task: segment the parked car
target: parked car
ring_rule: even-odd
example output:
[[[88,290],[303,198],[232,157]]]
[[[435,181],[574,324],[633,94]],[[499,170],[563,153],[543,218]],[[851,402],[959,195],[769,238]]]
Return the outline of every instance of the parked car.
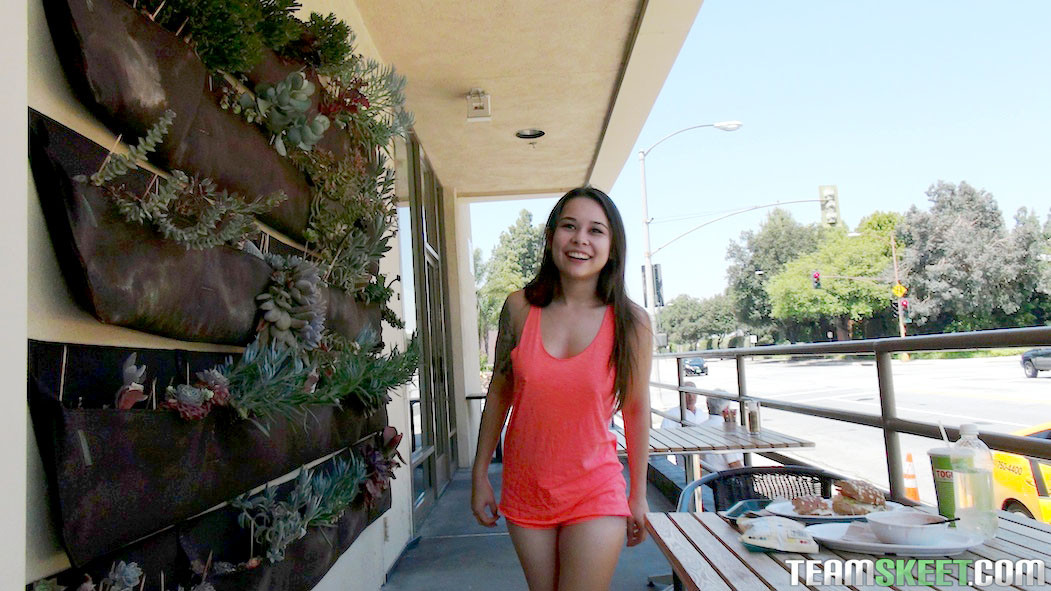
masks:
[[[686,375],[696,376],[708,374],[708,369],[704,359],[700,357],[686,358],[684,364],[684,371]]]
[[[1036,378],[1040,370],[1051,370],[1051,348],[1044,348],[1042,349],[1034,349],[1024,352],[1021,357],[1021,363],[1026,376],[1030,378]]]
[[[1051,465],[1051,461],[1004,452],[993,451],[995,503],[997,507],[1007,511],[1023,514],[1046,523],[1051,523]],[[1051,440],[1051,422],[1033,426],[1013,433],[1017,435]]]

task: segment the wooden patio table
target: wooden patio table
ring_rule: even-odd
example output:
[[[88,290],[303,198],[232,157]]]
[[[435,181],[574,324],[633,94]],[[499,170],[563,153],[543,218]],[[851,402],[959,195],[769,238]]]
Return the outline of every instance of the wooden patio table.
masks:
[[[756,452],[815,447],[814,443],[766,429],[754,434],[736,423],[717,426],[702,425],[669,429],[650,429],[649,451],[650,455],[737,452]],[[617,428],[612,431],[617,436],[617,450],[619,455],[626,455],[624,432]]]
[[[879,556],[828,549],[822,546],[818,553],[808,554],[751,552],[739,541],[739,533],[731,524],[715,513],[649,513],[647,528],[658,546],[668,559],[683,588],[691,591],[760,590],[801,590],[898,589],[902,591],[936,590],[946,588],[979,589],[1027,589],[1048,588],[1021,584],[1004,586],[992,585],[976,587],[966,583],[974,580],[973,562],[963,582],[948,576],[949,585],[922,586],[908,583],[887,587],[875,586],[803,586],[805,580],[793,581],[790,561],[840,559],[847,560],[864,559],[877,560]],[[999,512],[999,531],[995,538],[980,546],[950,558],[995,561],[1004,560],[1035,559],[1044,562],[1045,577],[1051,580],[1051,526],[1011,513]],[[799,577],[805,577],[805,567],[798,565]]]

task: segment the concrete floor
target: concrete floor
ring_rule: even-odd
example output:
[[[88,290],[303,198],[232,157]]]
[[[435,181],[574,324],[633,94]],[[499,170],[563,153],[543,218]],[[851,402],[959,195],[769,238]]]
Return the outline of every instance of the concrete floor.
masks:
[[[494,530],[478,525],[470,511],[470,470],[460,470],[455,476],[422,525],[419,544],[407,551],[388,575],[388,581],[383,587],[384,591],[411,591],[528,590],[503,518]],[[610,589],[618,591],[653,591],[647,584],[647,576],[671,572],[667,561],[649,536],[643,544],[623,550]],[[651,511],[670,511],[673,505],[650,484],[648,488],[648,498]],[[490,477],[498,496],[501,477],[501,464],[492,464]]]

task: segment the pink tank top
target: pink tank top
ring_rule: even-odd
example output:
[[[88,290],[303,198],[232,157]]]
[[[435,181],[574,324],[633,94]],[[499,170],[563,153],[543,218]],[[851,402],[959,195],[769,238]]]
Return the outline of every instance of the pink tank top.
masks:
[[[599,516],[629,516],[622,466],[616,455],[616,439],[609,429],[615,406],[614,388],[615,372],[609,365],[614,337],[612,306],[607,308],[598,334],[586,349],[573,357],[562,359],[551,356],[544,347],[541,336],[541,308],[531,307],[519,343],[511,353],[514,380],[511,418],[506,432],[500,510],[513,523],[524,526],[545,527],[572,523]]]

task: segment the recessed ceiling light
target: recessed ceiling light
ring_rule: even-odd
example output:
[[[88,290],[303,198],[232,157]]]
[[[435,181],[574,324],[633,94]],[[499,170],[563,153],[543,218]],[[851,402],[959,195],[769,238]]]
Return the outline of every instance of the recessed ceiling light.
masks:
[[[523,139],[536,139],[541,137],[545,135],[545,132],[543,130],[535,129],[529,128],[531,129],[524,129],[520,130],[515,133],[516,137]]]

